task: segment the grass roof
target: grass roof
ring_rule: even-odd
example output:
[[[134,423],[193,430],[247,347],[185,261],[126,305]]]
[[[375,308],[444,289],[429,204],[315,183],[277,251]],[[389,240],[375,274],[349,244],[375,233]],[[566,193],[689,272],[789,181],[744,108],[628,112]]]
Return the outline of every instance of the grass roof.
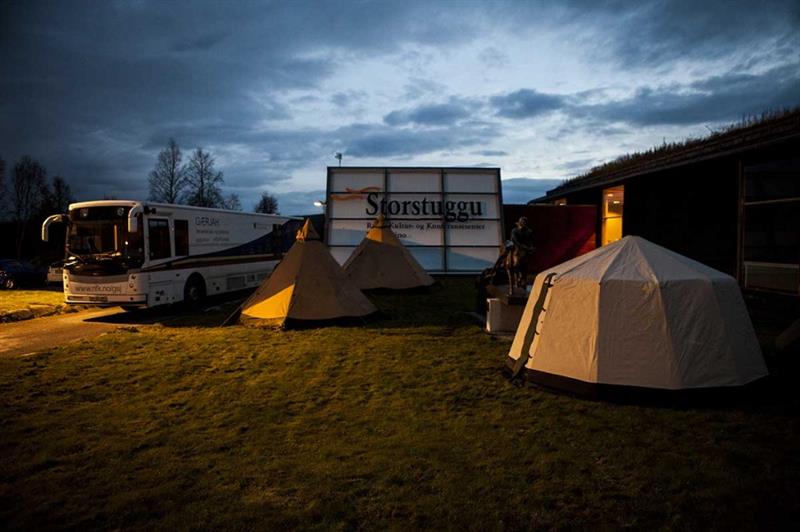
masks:
[[[565,180],[562,184],[547,192],[548,196],[558,195],[578,189],[659,170],[671,166],[724,155],[766,143],[777,141],[800,134],[800,106],[795,108],[766,112],[759,115],[745,117],[739,121],[717,129],[707,136],[699,138],[689,138],[676,142],[664,143],[644,151],[626,154],[592,168],[586,173]]]

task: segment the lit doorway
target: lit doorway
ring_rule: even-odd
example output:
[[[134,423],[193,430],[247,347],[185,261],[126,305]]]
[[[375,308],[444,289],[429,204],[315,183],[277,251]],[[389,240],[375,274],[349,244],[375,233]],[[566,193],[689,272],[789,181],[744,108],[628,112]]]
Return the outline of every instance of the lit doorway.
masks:
[[[601,238],[601,245],[605,245],[616,241],[622,238],[623,211],[624,201],[624,186],[618,186],[603,190],[603,204],[602,215]]]

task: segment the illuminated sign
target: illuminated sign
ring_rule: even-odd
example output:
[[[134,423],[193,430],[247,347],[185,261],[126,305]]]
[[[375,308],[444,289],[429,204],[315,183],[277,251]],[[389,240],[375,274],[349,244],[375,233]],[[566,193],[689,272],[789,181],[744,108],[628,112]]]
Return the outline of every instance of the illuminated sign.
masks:
[[[427,271],[444,273],[477,272],[495,263],[503,240],[503,230],[501,217],[500,172],[498,168],[364,168],[328,167],[326,241],[337,260],[342,264],[359,243],[378,214],[384,214],[391,224],[393,231]]]

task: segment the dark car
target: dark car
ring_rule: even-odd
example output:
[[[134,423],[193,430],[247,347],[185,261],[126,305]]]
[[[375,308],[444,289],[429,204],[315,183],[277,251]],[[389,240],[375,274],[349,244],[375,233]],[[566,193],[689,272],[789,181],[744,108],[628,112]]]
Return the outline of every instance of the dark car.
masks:
[[[23,286],[41,286],[45,284],[47,271],[43,268],[37,267],[27,262],[9,259],[0,259],[0,287],[7,289],[11,289]]]

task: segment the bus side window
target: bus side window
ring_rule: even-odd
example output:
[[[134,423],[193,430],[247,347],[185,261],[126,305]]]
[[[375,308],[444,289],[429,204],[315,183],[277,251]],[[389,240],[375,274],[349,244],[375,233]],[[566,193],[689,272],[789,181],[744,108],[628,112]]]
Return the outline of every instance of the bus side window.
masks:
[[[270,251],[274,254],[278,256],[282,255],[283,247],[283,226],[280,224],[273,224],[272,235],[271,244],[272,242],[272,248]]]
[[[189,255],[189,245],[188,224],[188,220],[174,220],[175,236],[175,252],[176,256],[185,256]]]
[[[169,226],[168,219],[148,219],[149,239],[149,258],[152,260],[171,257]]]

